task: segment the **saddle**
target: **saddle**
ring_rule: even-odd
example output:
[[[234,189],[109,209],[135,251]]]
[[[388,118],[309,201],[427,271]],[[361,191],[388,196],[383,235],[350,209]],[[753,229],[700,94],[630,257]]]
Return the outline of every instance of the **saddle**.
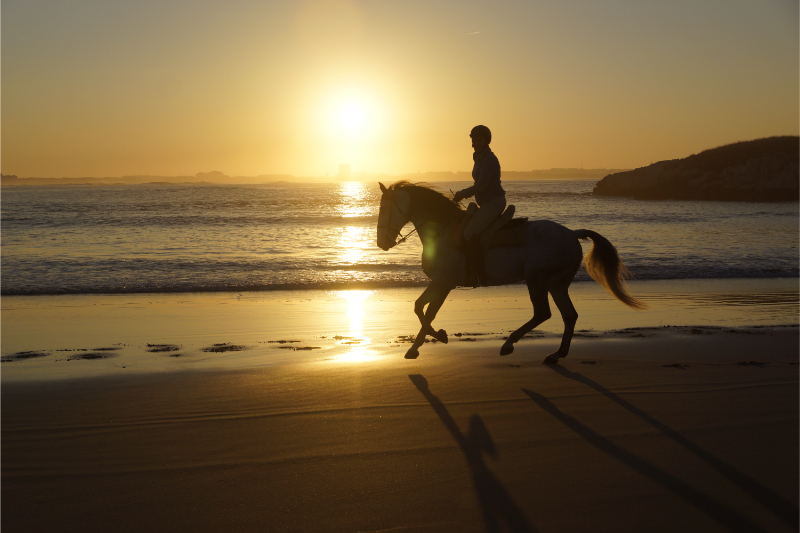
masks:
[[[515,205],[509,205],[497,219],[479,235],[482,248],[485,254],[489,249],[508,246],[519,246],[525,244],[526,236],[526,227],[527,217],[512,218],[515,212]]]
[[[450,245],[461,250],[466,259],[465,285],[475,287],[486,286],[489,282],[485,268],[485,260],[487,252],[491,249],[500,247],[524,245],[526,240],[526,226],[527,218],[523,217],[514,219],[515,205],[509,205],[500,216],[478,235],[468,243],[463,241],[463,233],[466,226],[478,210],[478,205],[470,203],[460,222],[451,226]]]
[[[527,217],[512,218],[515,212],[515,205],[508,205],[502,214],[482,232],[478,236],[484,254],[489,250],[495,248],[509,246],[520,246],[525,244],[526,238],[526,227]],[[471,203],[465,213],[460,222],[455,228],[456,236],[462,235],[465,227],[477,211],[477,205]]]

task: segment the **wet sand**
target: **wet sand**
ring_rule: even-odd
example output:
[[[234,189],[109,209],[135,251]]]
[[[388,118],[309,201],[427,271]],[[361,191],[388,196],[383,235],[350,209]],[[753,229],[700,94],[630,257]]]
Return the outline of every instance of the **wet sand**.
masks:
[[[795,285],[765,284],[727,291],[641,287],[651,304],[650,316],[629,311],[586,286],[573,292],[580,317],[571,355],[555,368],[540,363],[559,343],[560,320],[520,342],[512,356],[497,356],[503,336],[529,312],[521,294],[485,291],[485,301],[468,305],[480,291],[459,293],[443,308],[440,325],[450,332],[450,344],[427,343],[416,361],[401,358],[416,328],[404,290],[306,299],[293,295],[148,295],[128,297],[62,297],[35,301],[3,300],[2,423],[2,527],[8,531],[167,530],[318,531],[796,531],[798,527],[798,337]],[[677,308],[681,316],[662,324]]]
[[[2,302],[2,383],[47,379],[61,379],[209,369],[234,370],[309,360],[332,359],[354,362],[401,357],[405,352],[403,341],[419,332],[419,324],[412,307],[422,288],[345,291],[284,291],[253,293],[208,293],[3,297]],[[764,279],[760,280],[687,280],[635,282],[631,291],[650,306],[645,312],[635,312],[616,301],[595,283],[574,283],[570,291],[579,316],[572,354],[579,355],[582,341],[595,335],[616,336],[605,332],[641,327],[690,326],[749,327],[798,323],[798,282],[793,279]],[[448,331],[454,346],[464,346],[470,339],[498,350],[505,336],[531,318],[532,310],[525,286],[515,286],[453,291],[433,324]],[[516,355],[538,360],[548,353],[524,348],[537,338],[558,339],[564,326],[555,306],[551,303],[554,316],[522,340]]]

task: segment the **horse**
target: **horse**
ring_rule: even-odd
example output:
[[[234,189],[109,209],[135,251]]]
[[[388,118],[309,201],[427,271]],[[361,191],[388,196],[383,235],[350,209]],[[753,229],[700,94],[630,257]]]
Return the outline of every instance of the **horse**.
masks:
[[[532,330],[551,317],[548,292],[563,317],[564,329],[559,349],[545,358],[544,364],[556,364],[568,354],[578,315],[568,294],[568,289],[583,261],[590,276],[623,304],[637,310],[647,307],[628,293],[625,281],[629,273],[614,247],[606,238],[591,230],[572,230],[549,219],[525,222],[525,240],[523,245],[490,248],[485,255],[485,271],[488,285],[502,285],[525,282],[533,305],[533,317],[512,333],[501,347],[500,355],[504,356],[513,353],[515,343]],[[404,241],[413,231],[398,241],[402,228],[411,221],[422,243],[422,268],[431,281],[415,303],[414,310],[421,324],[419,333],[405,355],[406,359],[416,359],[427,335],[446,344],[448,339],[445,329],[434,330],[432,323],[448,295],[455,287],[468,285],[465,253],[451,245],[451,234],[457,231],[465,212],[461,206],[434,189],[422,184],[399,181],[387,187],[379,183],[382,193],[377,229],[377,246],[385,251]],[[584,259],[579,240],[593,240],[592,248]]]

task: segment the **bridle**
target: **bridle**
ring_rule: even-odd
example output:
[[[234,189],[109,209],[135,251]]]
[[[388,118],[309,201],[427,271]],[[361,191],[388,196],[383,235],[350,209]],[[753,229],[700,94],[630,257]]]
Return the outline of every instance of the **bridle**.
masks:
[[[396,229],[391,226],[392,216],[394,211],[390,209],[388,224],[378,224],[377,228],[379,229],[385,228],[395,233],[395,240],[397,236],[401,236],[400,240],[398,240],[391,246],[393,247],[403,243],[412,235],[417,231],[416,227],[404,236],[402,236],[399,229]],[[399,213],[409,221],[411,220],[409,215],[401,209],[395,200],[394,193],[391,196],[391,206],[397,209]],[[391,192],[392,193],[395,191],[386,191],[384,194]]]

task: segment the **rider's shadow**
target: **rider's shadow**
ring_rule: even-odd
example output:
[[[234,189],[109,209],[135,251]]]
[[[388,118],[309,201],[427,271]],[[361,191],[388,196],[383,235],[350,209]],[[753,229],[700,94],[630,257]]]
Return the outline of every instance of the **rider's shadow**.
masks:
[[[487,467],[483,458],[483,452],[496,457],[496,448],[480,416],[473,414],[469,422],[469,429],[466,435],[462,432],[444,404],[429,390],[427,380],[421,375],[409,375],[410,379],[428,401],[458,444],[467,461],[481,508],[487,531],[494,532],[503,530],[501,523],[505,523],[506,529],[515,532],[532,532],[536,531],[526,518],[522,511],[504,487]]]

